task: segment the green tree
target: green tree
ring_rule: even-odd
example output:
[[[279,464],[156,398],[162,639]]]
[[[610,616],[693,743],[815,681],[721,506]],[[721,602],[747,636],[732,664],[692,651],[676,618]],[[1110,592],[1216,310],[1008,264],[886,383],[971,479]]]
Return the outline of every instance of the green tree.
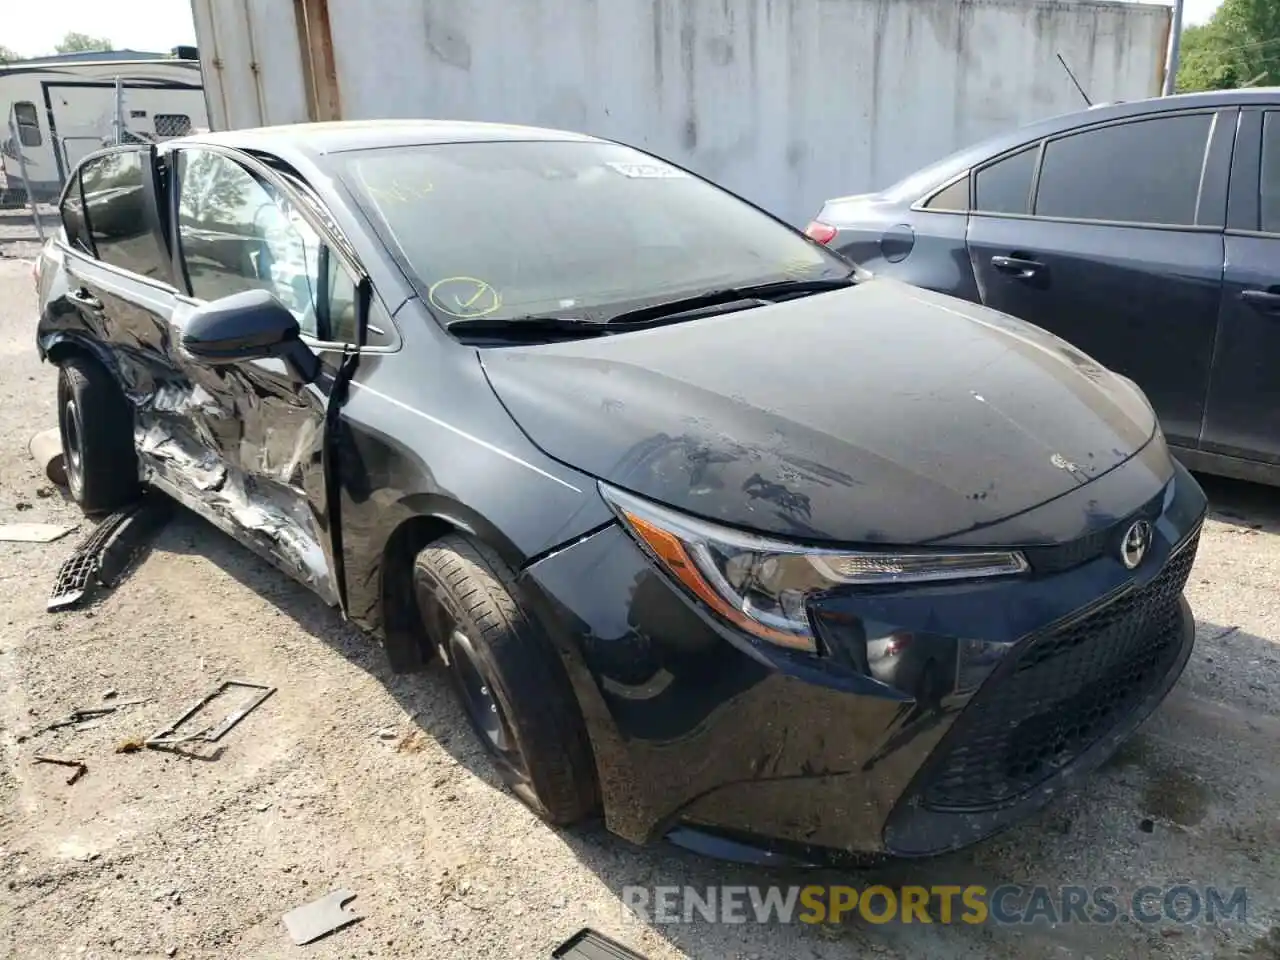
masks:
[[[0,45],[0,64],[17,61],[23,59],[17,52],[3,45]]]
[[[1177,85],[1179,91],[1226,89],[1246,85],[1280,85],[1280,0],[1225,0],[1208,23],[1184,31]]]
[[[113,49],[113,44],[109,39],[92,37],[86,34],[72,31],[67,33],[61,42],[56,45],[56,51],[61,54],[96,51],[105,51]]]

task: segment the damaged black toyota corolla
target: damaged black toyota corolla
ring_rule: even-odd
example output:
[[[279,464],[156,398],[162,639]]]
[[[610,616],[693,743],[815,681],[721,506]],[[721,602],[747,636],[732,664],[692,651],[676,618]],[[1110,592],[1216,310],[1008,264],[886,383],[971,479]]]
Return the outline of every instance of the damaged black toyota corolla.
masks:
[[[555,824],[601,812],[612,831],[637,842],[664,836],[717,853],[748,849],[812,857],[825,850],[924,855],[963,846],[1012,822],[1096,765],[1167,695],[1191,652],[1194,621],[1182,596],[1206,504],[1197,483],[1172,461],[1142,392],[1054,337],[1002,314],[863,273],[760,210],[673,165],[615,143],[538,129],[451,123],[375,122],[233,132],[98,153],[81,164],[62,200],[63,233],[41,255],[39,350],[60,367],[59,410],[72,492],[87,511],[104,511],[156,487],[264,554],[381,640],[396,670],[415,671],[438,655],[481,737],[517,794]]]

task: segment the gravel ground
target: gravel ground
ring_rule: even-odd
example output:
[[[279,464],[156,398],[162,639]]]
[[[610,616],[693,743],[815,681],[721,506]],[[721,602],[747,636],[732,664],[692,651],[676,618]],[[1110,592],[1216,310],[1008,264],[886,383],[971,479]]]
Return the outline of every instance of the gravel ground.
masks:
[[[200,520],[182,513],[164,529],[126,582],[84,610],[54,616],[43,609],[56,571],[89,525],[38,472],[25,447],[32,434],[53,425],[54,376],[32,350],[34,298],[25,261],[35,250],[30,219],[0,212],[0,521],[79,523],[79,532],[52,544],[0,544],[0,958],[542,957],[584,925],[594,926],[652,958],[926,956],[937,958],[1196,957],[1280,958],[1280,754],[1280,491],[1206,480],[1215,507],[1188,590],[1200,626],[1198,647],[1183,679],[1164,706],[1087,786],[1011,832],[956,856],[853,873],[774,871],[709,862],[661,845],[639,850],[593,826],[565,831],[544,827],[502,789],[436,671],[410,678],[390,675],[378,649],[317,600]],[[1122,890],[1180,882],[1248,889],[1248,920],[1218,925],[1006,926],[649,924],[623,912],[620,891],[628,884],[948,883],[1112,885]],[[204,760],[116,748],[161,726],[226,677],[275,684],[279,691],[226,737],[220,754]],[[362,922],[308,947],[293,947],[279,921],[284,912],[341,886],[354,891]],[[110,690],[116,700],[147,697],[85,730],[38,731],[76,708],[101,705]],[[70,787],[63,768],[32,764],[43,753],[83,759],[90,772]]]

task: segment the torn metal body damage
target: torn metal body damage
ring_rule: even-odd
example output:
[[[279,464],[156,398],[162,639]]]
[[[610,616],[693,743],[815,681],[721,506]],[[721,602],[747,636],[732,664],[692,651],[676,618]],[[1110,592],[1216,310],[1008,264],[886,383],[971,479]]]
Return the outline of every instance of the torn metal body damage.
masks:
[[[185,392],[170,384],[148,396],[131,396],[137,410],[135,434],[142,481],[161,489],[239,539],[250,539],[255,550],[292,576],[311,587],[331,606],[338,602],[332,568],[321,543],[325,533],[303,483],[308,469],[323,470],[324,410],[318,399],[310,405],[304,395],[295,408],[284,410],[282,427],[265,422],[262,416],[250,421],[262,425],[255,436],[247,436],[241,420],[226,415],[226,410],[199,384]],[[234,443],[235,459],[227,456],[222,444]],[[230,466],[234,462],[248,465],[251,469]]]

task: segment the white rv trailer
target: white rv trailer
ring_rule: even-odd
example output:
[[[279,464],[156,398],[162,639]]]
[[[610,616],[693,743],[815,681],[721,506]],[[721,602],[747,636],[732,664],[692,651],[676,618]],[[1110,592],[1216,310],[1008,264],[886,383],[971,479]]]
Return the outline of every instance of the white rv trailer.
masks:
[[[177,48],[184,56],[117,51],[64,55],[0,64],[0,139],[8,203],[25,201],[17,150],[21,148],[27,179],[37,203],[56,198],[67,175],[81,158],[115,140],[161,140],[207,127],[206,106],[198,60],[192,48]],[[16,122],[19,143],[15,143],[9,125],[11,116]]]

